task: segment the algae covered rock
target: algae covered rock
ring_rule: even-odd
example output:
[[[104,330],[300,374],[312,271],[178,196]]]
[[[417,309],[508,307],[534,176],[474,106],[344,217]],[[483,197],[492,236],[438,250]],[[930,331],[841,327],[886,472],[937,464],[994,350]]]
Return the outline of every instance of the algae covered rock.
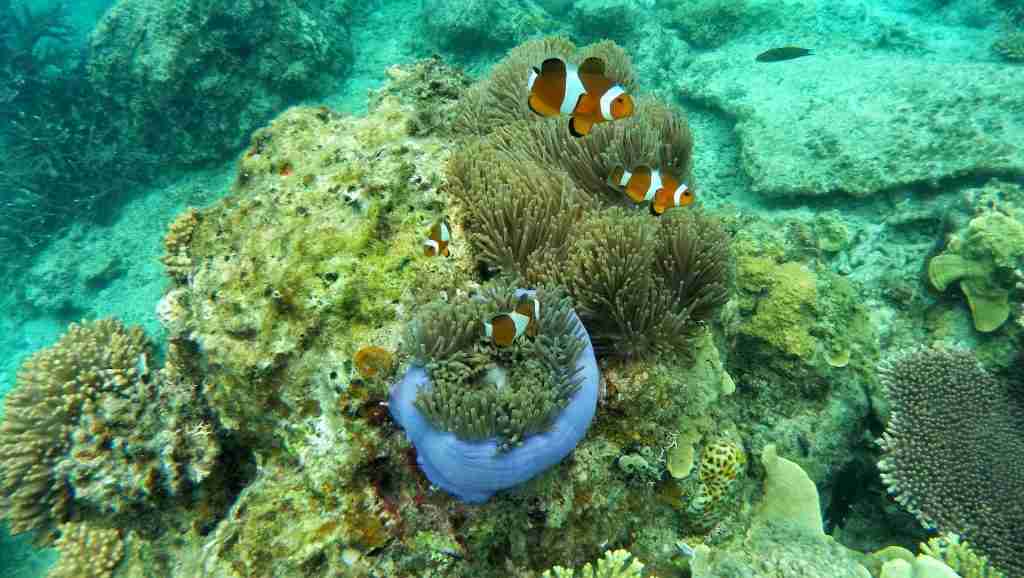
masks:
[[[268,2],[262,0],[155,2],[147,0],[120,0],[111,7],[90,35],[88,74],[92,86],[123,119],[115,128],[158,155],[172,153],[180,163],[216,159],[242,146],[244,137],[269,120],[270,116],[298,99],[320,95],[343,79],[350,65],[351,49],[348,28],[343,24],[349,13],[349,3],[323,0]]]
[[[442,264],[423,259],[422,242],[431,221],[441,215],[426,208],[440,181],[439,173],[447,154],[445,145],[435,137],[410,138],[406,129],[411,112],[389,97],[367,118],[345,118],[325,108],[293,108],[253,136],[250,148],[240,157],[234,194],[188,219],[189,231],[175,230],[175,236],[188,242],[173,244],[178,290],[166,319],[199,348],[208,371],[207,394],[220,413],[225,426],[249,436],[302,439],[320,418],[334,409],[336,390],[352,379],[352,355],[363,345],[373,344],[394,350],[396,337],[383,329],[398,316],[400,303],[415,299],[412,290],[419,271]],[[420,289],[445,286],[444,272],[420,281]],[[441,268],[450,272],[459,259],[451,259]]]

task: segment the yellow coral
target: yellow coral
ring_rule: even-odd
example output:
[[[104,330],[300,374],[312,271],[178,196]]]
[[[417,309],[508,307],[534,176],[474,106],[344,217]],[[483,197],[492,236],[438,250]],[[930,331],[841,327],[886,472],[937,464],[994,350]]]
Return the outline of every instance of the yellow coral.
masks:
[[[110,578],[113,570],[120,562],[124,554],[124,547],[119,531],[115,529],[104,529],[94,528],[85,523],[67,523],[60,526],[61,534],[55,544],[60,553],[60,559],[47,575],[47,578]]]
[[[733,443],[725,441],[719,441],[710,444],[703,450],[698,471],[700,479],[705,489],[705,493],[712,503],[717,503],[729,492],[744,469],[746,464],[746,456],[742,448]]]

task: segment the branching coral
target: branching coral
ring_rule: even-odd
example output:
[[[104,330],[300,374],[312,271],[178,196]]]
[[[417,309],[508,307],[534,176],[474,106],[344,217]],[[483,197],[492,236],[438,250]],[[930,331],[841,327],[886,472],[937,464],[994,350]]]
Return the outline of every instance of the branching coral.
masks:
[[[155,505],[167,495],[188,496],[186,492],[200,483],[213,471],[220,448],[200,403],[195,399],[197,388],[174,375],[173,364],[157,375],[149,371],[150,345],[139,327],[127,329],[117,321],[107,319],[71,327],[56,345],[35,354],[20,369],[17,386],[7,397],[6,419],[0,427],[0,511],[10,520],[12,532],[39,529],[46,540],[57,525],[87,512],[120,513],[139,506]]]
[[[1012,388],[983,369],[970,352],[961,350],[917,349],[905,353],[880,366],[880,374],[892,404],[891,418],[881,442],[885,455],[879,464],[883,480],[897,500],[926,524],[933,524],[942,531],[960,534],[988,556],[998,568],[1011,575],[1024,575],[1024,535],[1019,531],[1024,525],[1024,401],[1020,387]]]
[[[124,546],[118,529],[107,529],[95,528],[85,523],[67,523],[60,526],[61,535],[54,543],[60,553],[59,562],[47,573],[47,578],[110,578],[114,569],[121,561],[124,555]]]
[[[644,573],[644,565],[626,550],[608,550],[595,564],[587,563],[582,568],[575,570],[558,566],[552,568],[542,574],[542,578],[639,578],[649,575]]]
[[[106,427],[91,418],[104,406],[102,398],[109,394],[129,393],[140,375],[136,365],[149,348],[140,328],[126,329],[116,320],[102,320],[84,325],[72,325],[64,336],[52,347],[38,352],[25,362],[19,371],[17,387],[6,397],[6,415],[0,429],[0,510],[9,521],[12,533],[35,529],[50,532],[59,524],[69,520],[73,514],[75,497],[70,482],[61,471],[74,450],[87,448],[85,437],[95,435],[80,426],[93,425],[96,436],[106,436]]]

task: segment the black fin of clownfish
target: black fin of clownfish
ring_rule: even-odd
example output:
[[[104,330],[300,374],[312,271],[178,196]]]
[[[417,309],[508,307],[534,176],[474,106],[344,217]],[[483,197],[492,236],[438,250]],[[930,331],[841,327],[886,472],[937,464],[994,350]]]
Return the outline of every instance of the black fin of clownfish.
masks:
[[[571,117],[569,121],[569,131],[571,135],[577,138],[580,138],[586,135],[589,131],[589,125],[581,131],[577,130],[576,125],[576,117]]]
[[[659,213],[655,207],[655,203],[651,202],[649,206],[650,212],[653,216],[658,217],[662,216],[663,212]]]
[[[605,75],[605,64],[603,60],[597,57],[591,56],[584,60],[578,67],[578,72],[584,74]]]
[[[566,69],[566,64],[561,58],[547,58],[542,64],[540,74],[543,76],[549,75],[560,76],[564,76]]]

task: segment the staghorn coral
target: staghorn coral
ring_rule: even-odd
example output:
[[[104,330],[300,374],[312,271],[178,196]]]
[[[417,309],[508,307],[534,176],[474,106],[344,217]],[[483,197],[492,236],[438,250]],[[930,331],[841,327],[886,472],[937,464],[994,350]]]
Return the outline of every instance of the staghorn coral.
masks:
[[[540,578],[638,578],[654,575],[644,572],[644,564],[627,551],[621,550],[606,551],[602,558],[598,559],[595,564],[587,563],[581,568],[575,570],[558,566],[552,568],[542,574]]]
[[[111,528],[107,529],[95,528],[86,523],[65,523],[60,526],[60,536],[54,543],[61,555],[55,566],[51,569],[46,578],[111,578],[113,571],[124,557],[124,547],[119,530]]]
[[[928,542],[920,544],[921,553],[942,561],[964,578],[1006,578],[1005,574],[993,568],[986,556],[978,555],[973,549],[968,542],[960,540],[959,536],[955,534],[945,534],[938,537],[929,539]]]
[[[538,121],[543,119],[531,111],[527,104],[527,76],[531,67],[538,66],[547,58],[559,57],[576,64],[592,56],[600,57],[606,62],[606,75],[621,85],[629,92],[634,88],[634,74],[631,61],[623,49],[610,41],[605,41],[582,48],[578,48],[566,39],[559,37],[546,37],[540,39],[528,41],[511,50],[503,60],[494,66],[489,76],[472,86],[464,96],[462,110],[455,120],[456,133],[468,135],[485,135],[500,127],[519,121]]]
[[[36,529],[48,536],[58,525],[73,518],[76,494],[68,477],[68,466],[74,467],[76,458],[89,461],[90,441],[101,435],[108,444],[106,428],[96,417],[96,412],[103,409],[104,395],[131,391],[139,377],[137,365],[149,348],[141,328],[127,329],[115,320],[106,319],[82,325],[73,324],[56,344],[33,355],[20,368],[16,387],[6,397],[5,419],[0,426],[0,511],[7,520],[13,533]],[[84,427],[93,425],[94,434]]]
[[[168,495],[185,499],[214,470],[220,450],[212,425],[194,386],[175,374],[176,351],[170,351],[168,367],[156,374],[146,366],[152,349],[139,327],[128,329],[115,320],[106,319],[81,325],[73,324],[57,344],[34,355],[20,368],[17,386],[7,398],[7,418],[0,428],[0,487],[4,495],[1,505],[14,533],[38,528],[46,540],[58,524],[87,515],[118,515],[158,505]]]
[[[890,421],[880,442],[885,454],[879,465],[883,480],[898,502],[927,525],[963,536],[991,559],[994,565],[1011,576],[1024,575],[1024,543],[1020,528],[1024,526],[1024,401],[1019,383],[1014,389],[988,373],[968,350],[913,349],[883,363],[878,369],[892,406]]]

